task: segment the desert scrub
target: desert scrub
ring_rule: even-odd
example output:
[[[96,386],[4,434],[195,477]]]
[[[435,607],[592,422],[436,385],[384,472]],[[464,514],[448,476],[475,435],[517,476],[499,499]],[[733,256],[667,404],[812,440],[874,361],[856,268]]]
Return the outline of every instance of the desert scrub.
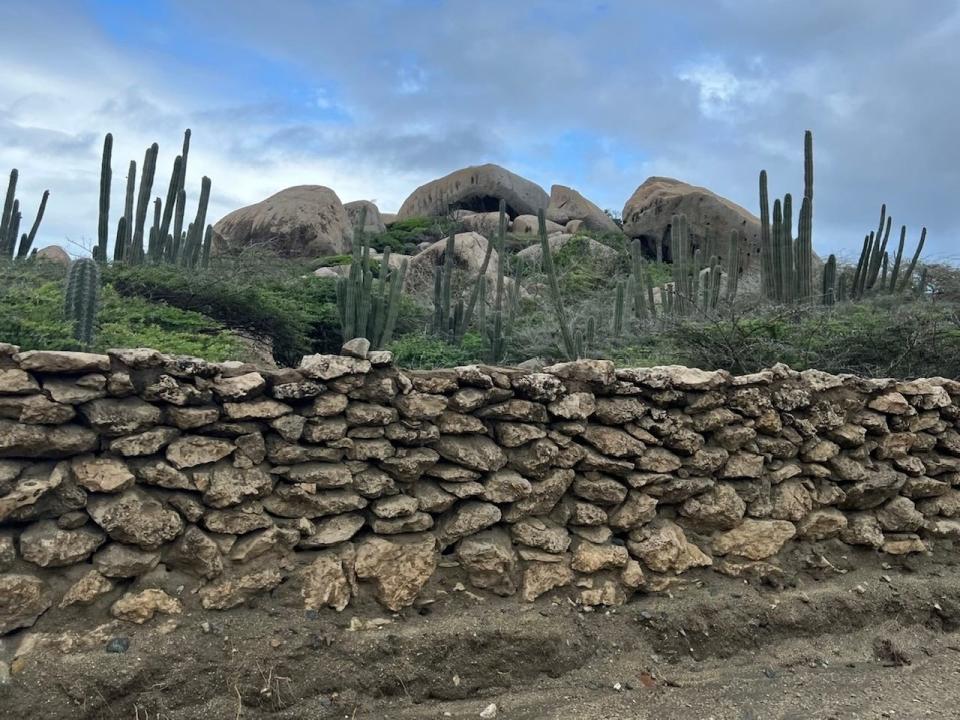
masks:
[[[478,334],[470,332],[464,335],[459,343],[449,343],[429,335],[412,333],[401,337],[390,344],[389,348],[394,354],[395,361],[399,366],[415,369],[429,369],[441,367],[451,367],[482,362],[487,350],[483,340]]]
[[[244,347],[223,325],[201,314],[138,298],[123,297],[109,284],[102,288],[100,311],[96,319],[97,331],[92,350],[99,351],[114,347],[152,347],[168,353],[189,355],[217,361],[240,357]],[[12,343],[27,349],[82,349],[73,335],[72,323],[66,316],[64,306],[64,282],[62,269],[47,263],[29,262],[0,266],[0,303],[4,308],[0,321],[0,341]]]

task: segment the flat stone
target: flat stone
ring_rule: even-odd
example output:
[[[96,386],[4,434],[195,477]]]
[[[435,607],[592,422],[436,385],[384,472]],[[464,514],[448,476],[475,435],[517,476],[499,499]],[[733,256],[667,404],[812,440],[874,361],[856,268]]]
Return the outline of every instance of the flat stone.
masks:
[[[442,436],[429,446],[442,457],[451,462],[457,463],[471,470],[486,472],[500,470],[507,462],[507,458],[499,447],[488,437],[476,435],[477,436]]]
[[[281,517],[304,517],[311,518],[329,515],[336,515],[364,508],[368,503],[367,499],[352,490],[345,489],[319,490],[312,488],[307,484],[294,484],[280,483],[275,488],[273,494],[263,500],[264,507],[268,512]]]
[[[796,529],[792,522],[777,520],[760,520],[746,519],[741,525],[714,538],[712,545],[714,553],[718,555],[737,555],[752,560],[763,560],[776,554],[788,540],[795,536]]]
[[[77,425],[65,425],[50,427],[38,425],[26,425],[0,418],[0,458],[10,457],[25,458],[58,458],[67,457],[91,451],[98,446],[98,435],[88,428]]]
[[[255,595],[271,591],[281,583],[283,578],[279,571],[271,569],[231,578],[227,578],[202,588],[200,592],[201,604],[204,609],[214,609],[221,610],[233,608],[244,603]]]
[[[232,377],[222,378],[213,383],[212,388],[214,394],[220,399],[226,401],[243,401],[261,395],[266,386],[266,381],[259,372],[251,372]]]
[[[36,393],[40,391],[40,386],[32,376],[23,370],[12,368],[0,368],[0,394],[5,395],[24,395]]]
[[[61,567],[84,561],[106,540],[104,533],[97,529],[90,527],[68,530],[59,528],[53,520],[43,520],[28,527],[20,536],[20,553],[23,559],[41,567]]]
[[[135,478],[126,465],[118,459],[109,457],[98,457],[91,455],[83,455],[73,459],[71,465],[74,478],[78,485],[92,492],[109,493],[115,493],[125,490],[134,484]]]
[[[113,578],[129,578],[144,575],[155,567],[160,562],[160,553],[156,551],[146,551],[137,547],[115,543],[110,543],[95,553],[93,563],[102,576]]]
[[[58,606],[62,609],[75,604],[84,605],[89,605],[101,596],[112,591],[114,587],[113,583],[96,570],[89,570],[66,591]]]
[[[226,439],[197,435],[187,435],[176,439],[167,446],[166,453],[166,459],[177,469],[189,468],[204,464],[216,462],[230,455],[235,449],[235,443]]]
[[[46,373],[85,373],[101,371],[106,371],[110,369],[110,359],[107,355],[72,351],[27,351],[14,355],[14,360],[22,370]]]
[[[109,446],[111,451],[126,457],[151,455],[157,453],[180,435],[180,431],[174,428],[166,427],[159,427],[137,434],[123,437],[112,440]]]
[[[170,567],[183,570],[199,577],[210,579],[220,576],[223,572],[224,568],[222,553],[218,544],[208,535],[194,525],[190,525],[184,532],[172,545],[165,549],[164,562]],[[227,530],[249,530],[236,525],[221,528]],[[257,528],[248,528],[253,530],[269,526],[269,519],[266,524],[261,525]]]
[[[569,585],[573,582],[575,576],[567,561],[562,560],[558,562],[528,562],[523,574],[521,597],[525,602],[532,602],[542,595],[555,589]]]
[[[259,420],[276,418],[293,412],[293,407],[275,400],[265,398],[243,402],[224,402],[223,406],[225,415],[232,420]]]
[[[137,433],[159,424],[161,417],[160,409],[136,397],[125,398],[100,398],[80,406],[80,411],[93,429],[102,434],[112,437]]]
[[[117,619],[138,624],[142,624],[150,620],[158,613],[172,615],[180,615],[183,609],[181,602],[160,589],[150,588],[136,593],[131,592],[126,594],[114,603],[110,608],[111,615]]]
[[[351,374],[367,374],[371,369],[371,363],[364,359],[334,355],[310,355],[303,358],[298,368],[303,375],[310,378],[321,380],[329,380]]]
[[[366,524],[363,516],[357,513],[346,513],[340,515],[324,518],[316,522],[314,526],[314,532],[302,538],[298,543],[298,547],[304,549],[311,549],[337,545],[350,539]]]

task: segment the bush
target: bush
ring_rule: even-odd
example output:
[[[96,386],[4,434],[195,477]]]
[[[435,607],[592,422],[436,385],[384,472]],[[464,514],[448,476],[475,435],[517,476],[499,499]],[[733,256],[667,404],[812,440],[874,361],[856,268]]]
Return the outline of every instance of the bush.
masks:
[[[486,352],[484,340],[477,333],[466,333],[459,344],[452,344],[425,334],[408,334],[395,340],[388,348],[394,353],[395,362],[402,367],[430,369],[440,367],[451,367],[482,362]]]
[[[758,311],[750,316],[727,319],[713,323],[680,322],[666,329],[666,335],[678,351],[678,362],[704,368],[725,368],[738,373],[750,373],[781,361],[796,369],[816,368],[829,372],[885,377],[960,376],[960,328],[955,307],[949,304],[900,296],[879,296],[859,303],[846,303],[829,310],[818,306],[790,309],[777,308]]]
[[[275,359],[282,364],[296,364],[302,355],[314,352],[334,352],[340,348],[341,338],[333,280],[298,274],[299,264],[252,267],[249,261],[218,262],[209,270],[186,271],[173,266],[111,266],[104,275],[120,294],[202,313],[237,331],[272,338]]]
[[[99,351],[115,347],[152,347],[167,353],[191,355],[214,361],[242,357],[243,345],[220,324],[200,314],[137,298],[122,297],[108,284],[101,293],[101,305],[97,320],[97,332],[92,350]],[[72,324],[64,314],[64,290],[63,269],[50,267],[48,263],[19,262],[0,265],[0,341],[7,342],[29,349],[83,349],[73,337]]]
[[[462,230],[462,224],[458,221],[445,217],[417,217],[397,221],[391,224],[384,233],[369,235],[369,241],[372,249],[382,253],[385,247],[390,247],[392,252],[408,255],[413,255],[419,252],[418,244],[425,242],[435,242]]]

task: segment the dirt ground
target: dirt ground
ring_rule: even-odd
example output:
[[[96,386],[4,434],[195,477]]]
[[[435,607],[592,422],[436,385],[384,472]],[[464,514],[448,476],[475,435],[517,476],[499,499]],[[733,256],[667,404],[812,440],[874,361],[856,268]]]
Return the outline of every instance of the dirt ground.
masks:
[[[95,629],[92,622],[70,634],[39,621],[34,631],[51,634],[14,660],[22,635],[0,640],[0,659],[11,664],[12,676],[0,681],[0,718],[169,720],[445,718],[478,718],[490,704],[497,704],[497,717],[521,720],[588,718],[756,720],[787,719],[960,718],[960,572],[950,552],[939,548],[934,557],[884,558],[872,553],[819,552],[798,545],[784,564],[795,569],[775,583],[729,578],[707,570],[657,594],[640,594],[624,607],[585,613],[561,593],[531,604],[460,589],[450,577],[428,586],[429,603],[393,616],[369,602],[337,612],[305,613],[293,592],[260,598],[247,607],[227,612],[201,612],[154,620],[142,627],[114,623]],[[125,653],[106,652],[106,645],[123,637],[130,641]]]

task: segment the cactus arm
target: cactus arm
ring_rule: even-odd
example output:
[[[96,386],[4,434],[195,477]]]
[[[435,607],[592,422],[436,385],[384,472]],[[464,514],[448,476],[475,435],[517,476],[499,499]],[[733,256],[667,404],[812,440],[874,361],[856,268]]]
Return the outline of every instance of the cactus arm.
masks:
[[[921,232],[921,236],[917,247],[910,263],[907,268],[900,286],[901,291],[909,286],[910,279],[914,271],[925,243],[927,229],[924,227]]]
[[[174,161],[173,169],[168,188],[164,209],[162,221],[159,228],[159,233],[160,237],[165,238],[170,234],[170,228],[173,218],[175,209],[177,205],[183,167],[183,160],[182,156],[177,156]]]
[[[560,295],[559,285],[546,230],[544,211],[541,208],[538,212],[538,230],[543,266],[548,279],[548,283],[555,316],[560,327],[561,336],[566,354],[570,359],[577,359],[577,349],[567,321],[562,299]]]
[[[99,203],[98,238],[98,260],[102,263],[106,263],[109,231],[109,220],[110,198],[112,179],[112,169],[111,165],[113,140],[112,134],[107,133],[104,139],[101,167]]]
[[[29,232],[21,240],[17,255],[18,258],[23,258],[28,255],[34,242],[45,211],[46,205],[50,194],[48,190],[45,190],[42,196],[38,211],[33,224]]]

